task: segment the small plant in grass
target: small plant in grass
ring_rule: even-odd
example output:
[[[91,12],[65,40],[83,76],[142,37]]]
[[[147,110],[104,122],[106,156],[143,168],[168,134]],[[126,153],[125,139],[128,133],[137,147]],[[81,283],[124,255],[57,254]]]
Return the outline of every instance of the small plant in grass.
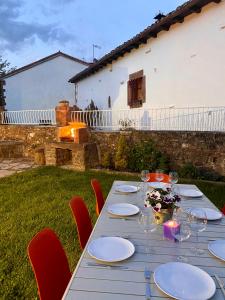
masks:
[[[128,119],[121,119],[119,120],[120,130],[134,130],[135,128],[135,121]]]

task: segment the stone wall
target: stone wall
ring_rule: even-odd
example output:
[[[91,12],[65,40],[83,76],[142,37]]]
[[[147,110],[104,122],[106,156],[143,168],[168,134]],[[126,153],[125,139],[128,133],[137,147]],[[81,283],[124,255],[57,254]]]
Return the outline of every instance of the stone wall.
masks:
[[[126,134],[128,141],[135,141],[133,142],[142,141],[153,140],[158,148],[160,150],[168,155],[173,167],[181,166],[188,162],[192,162],[197,167],[206,167],[216,171],[225,177],[225,133],[205,132],[199,132],[153,131],[114,132],[102,132],[92,131],[90,134],[90,142],[96,142],[99,150],[99,156],[106,151],[116,152],[115,150],[120,134]],[[0,141],[10,141],[14,140],[23,142],[24,146],[24,156],[34,158],[35,150],[42,146],[57,141],[57,127],[49,126],[8,125],[0,125]],[[90,153],[88,150],[86,153]]]
[[[96,142],[99,146],[100,155],[106,151],[115,152],[116,145],[118,141],[120,134],[124,134],[127,136],[128,142],[135,141],[133,142],[153,140],[160,151],[168,155],[171,163],[171,166],[175,168],[189,162],[193,163],[197,167],[202,167],[212,169],[225,177],[225,133],[205,132],[192,132],[170,131],[144,131],[122,132],[96,132],[92,131],[91,136],[91,140]]]
[[[1,125],[0,128],[0,141],[11,141],[15,140],[18,141],[22,141],[24,146],[24,156],[34,158],[35,150],[39,147],[44,145],[49,142],[53,142],[57,140],[57,128],[53,126],[40,126],[18,125]]]
[[[23,142],[17,141],[0,141],[0,159],[5,159],[18,158],[22,158],[24,155],[24,147]]]

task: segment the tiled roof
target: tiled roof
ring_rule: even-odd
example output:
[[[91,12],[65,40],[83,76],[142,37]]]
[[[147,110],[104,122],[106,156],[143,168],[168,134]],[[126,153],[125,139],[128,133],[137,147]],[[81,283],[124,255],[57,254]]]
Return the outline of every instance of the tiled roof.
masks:
[[[142,44],[146,44],[149,38],[157,38],[157,34],[162,31],[168,31],[170,28],[170,26],[176,23],[183,23],[185,17],[193,13],[200,13],[202,8],[206,5],[212,2],[217,3],[221,2],[221,0],[190,0],[177,8],[158,21],[157,21],[135,36],[131,39],[122,44],[104,56],[99,60],[70,79],[69,82],[74,83],[79,81],[87,77],[96,72],[118,58],[123,56],[126,53],[130,52],[132,49],[137,48]]]
[[[84,61],[69,55],[64,53],[60,51],[59,51],[55,53],[45,57],[41,59],[24,66],[13,71],[8,73],[8,74],[3,77],[6,78],[7,78],[24,71],[34,67],[45,62],[53,59],[59,56],[61,56],[79,63],[85,65],[85,66],[89,66],[91,64]]]

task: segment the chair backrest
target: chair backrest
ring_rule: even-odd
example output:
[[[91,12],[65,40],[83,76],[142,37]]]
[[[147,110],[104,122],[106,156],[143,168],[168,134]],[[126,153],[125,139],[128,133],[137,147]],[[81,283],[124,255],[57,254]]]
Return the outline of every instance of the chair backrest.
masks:
[[[67,258],[63,248],[58,238],[52,229],[46,228],[36,234],[30,242],[27,249],[28,254],[37,283],[39,296],[41,300],[60,300],[64,293],[71,277],[71,274]]]
[[[82,198],[78,196],[76,196],[71,199],[69,204],[73,214],[77,228],[79,239],[80,245],[83,250],[85,246],[90,235],[92,231],[92,225],[90,216],[87,208]]]
[[[148,182],[156,182],[157,181],[156,177],[156,173],[149,173],[150,175],[150,180],[149,178]],[[163,174],[164,176],[163,180],[161,182],[167,183],[171,182],[169,180],[169,175],[165,174]]]
[[[91,182],[92,187],[94,191],[96,200],[96,214],[99,215],[101,211],[104,204],[104,199],[100,183],[99,182],[97,179],[92,179]]]
[[[221,210],[221,211],[225,216],[225,204],[224,206]]]

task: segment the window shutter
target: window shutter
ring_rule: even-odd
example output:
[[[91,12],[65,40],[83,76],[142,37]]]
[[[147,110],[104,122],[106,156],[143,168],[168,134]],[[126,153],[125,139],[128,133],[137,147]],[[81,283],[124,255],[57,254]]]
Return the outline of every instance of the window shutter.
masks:
[[[142,103],[145,102],[146,102],[146,76],[143,76],[142,79]]]
[[[130,79],[127,83],[127,103],[130,107],[132,104],[132,92],[131,81]]]

